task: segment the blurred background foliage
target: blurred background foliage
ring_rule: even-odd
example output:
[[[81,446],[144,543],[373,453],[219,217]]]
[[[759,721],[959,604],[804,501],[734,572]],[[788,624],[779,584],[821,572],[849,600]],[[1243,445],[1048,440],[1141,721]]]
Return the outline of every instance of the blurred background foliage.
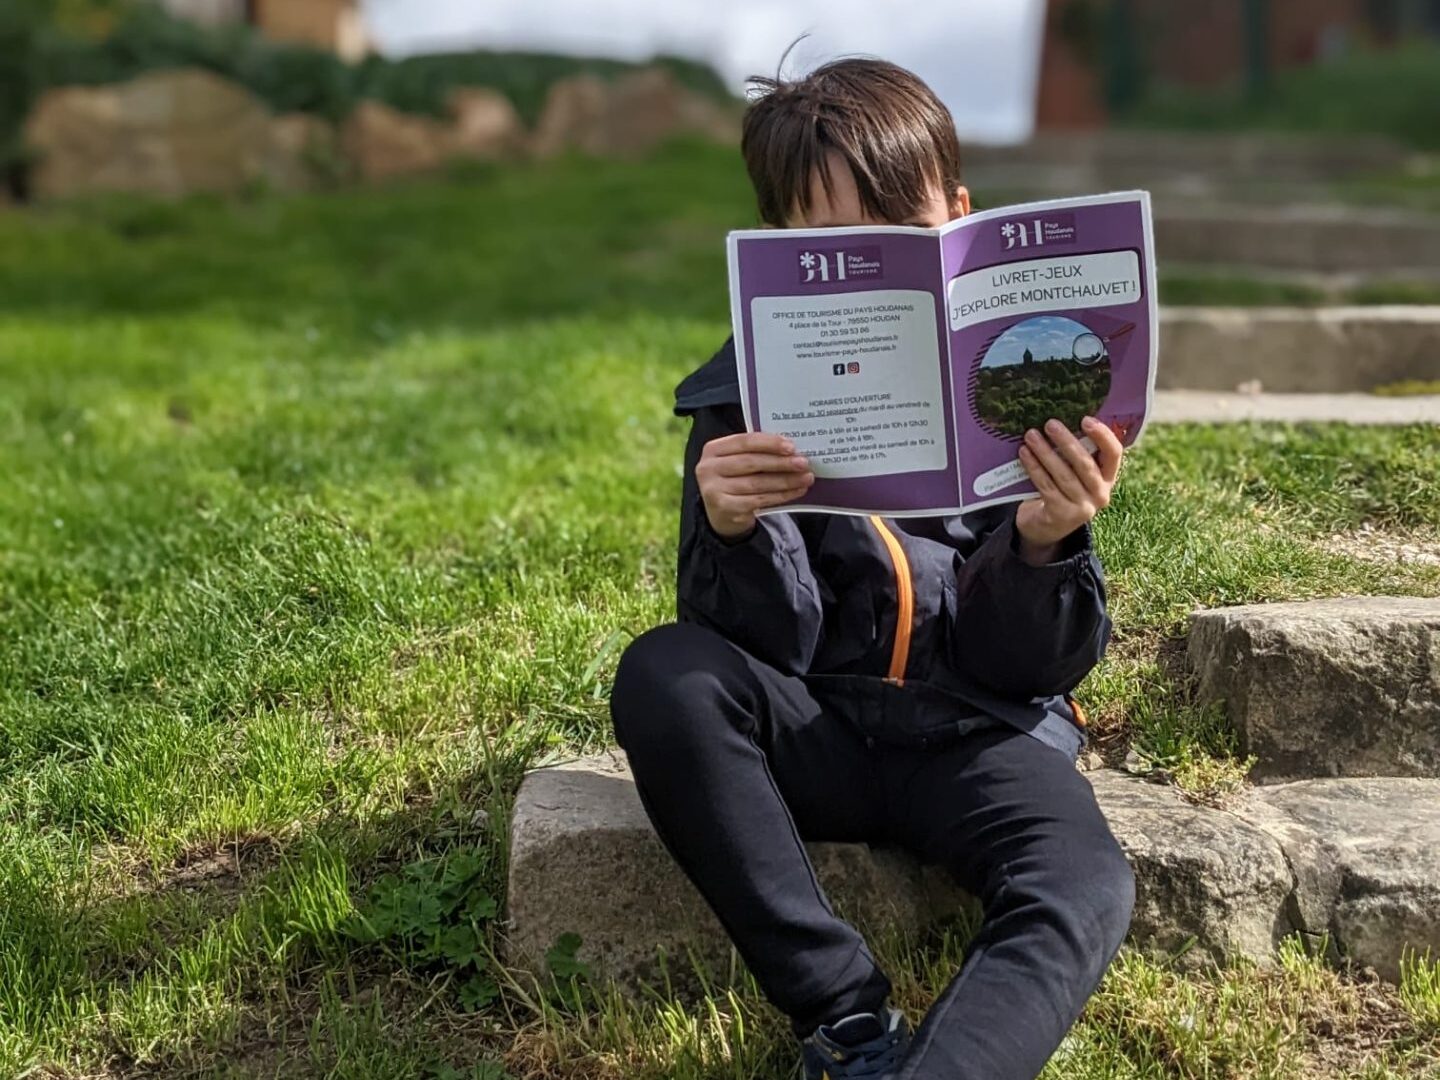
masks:
[[[242,84],[277,112],[306,112],[338,122],[363,98],[374,98],[405,112],[441,115],[448,92],[458,87],[489,87],[506,94],[527,124],[535,123],[548,88],[559,79],[586,72],[608,79],[639,66],[622,60],[512,51],[480,50],[389,59],[376,55],[352,66],[325,49],[272,42],[244,23],[211,28],[177,18],[144,0],[0,0],[0,167],[14,187],[26,161],[20,132],[32,105],[47,88],[66,85],[95,85],[124,81],[149,71],[186,67],[203,68]],[[704,63],[663,55],[650,62],[670,69],[684,86],[722,99],[729,95],[719,75]]]
[[[1257,95],[1239,87],[1224,90],[1181,88],[1158,82],[1120,119],[1133,125],[1174,130],[1236,131],[1245,130],[1299,131],[1334,134],[1363,133],[1387,135],[1420,149],[1440,151],[1440,45],[1427,41],[1412,41],[1382,52],[1365,50],[1326,63],[1283,71],[1270,80],[1264,93]]]

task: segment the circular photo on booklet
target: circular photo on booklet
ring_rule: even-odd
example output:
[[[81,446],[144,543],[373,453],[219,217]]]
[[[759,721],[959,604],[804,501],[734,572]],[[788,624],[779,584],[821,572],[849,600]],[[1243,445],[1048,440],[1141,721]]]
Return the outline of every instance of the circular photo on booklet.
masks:
[[[1041,428],[1052,416],[1076,431],[1083,417],[1097,413],[1111,390],[1111,363],[1106,341],[1083,324],[1069,317],[1047,315],[1027,319],[1002,332],[982,353],[972,392],[972,408],[978,421],[994,433],[1009,438],[1022,439],[1027,429]]]

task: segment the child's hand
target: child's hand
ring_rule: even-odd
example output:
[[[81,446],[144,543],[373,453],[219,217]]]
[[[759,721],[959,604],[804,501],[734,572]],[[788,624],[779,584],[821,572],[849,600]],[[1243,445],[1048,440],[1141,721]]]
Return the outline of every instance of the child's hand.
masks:
[[[695,476],[711,527],[724,539],[739,540],[755,528],[757,510],[790,502],[807,492],[815,479],[805,458],[795,455],[794,445],[789,439],[773,433],[747,432],[717,438],[705,443],[695,469]]]
[[[1124,449],[1114,432],[1093,417],[1086,417],[1080,427],[1096,445],[1099,462],[1063,424],[1052,418],[1045,426],[1048,437],[1033,429],[1027,432],[1018,457],[1041,497],[1020,503],[1015,525],[1020,534],[1022,558],[1036,566],[1052,561],[1059,555],[1059,541],[1090,520],[1109,503]]]

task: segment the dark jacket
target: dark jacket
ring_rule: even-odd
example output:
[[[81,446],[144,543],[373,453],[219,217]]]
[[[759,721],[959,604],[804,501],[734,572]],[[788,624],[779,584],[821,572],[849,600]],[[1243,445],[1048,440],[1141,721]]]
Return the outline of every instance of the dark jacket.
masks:
[[[693,470],[708,440],[744,430],[732,340],[677,387],[675,413],[694,417],[685,457],[678,559],[677,612],[680,621],[704,624],[780,671],[802,677],[817,691],[868,704],[859,709],[880,739],[889,733],[920,744],[996,717],[1075,757],[1086,743],[1083,716],[1068,695],[1103,655],[1110,634],[1102,570],[1092,548],[1088,525],[1065,539],[1058,562],[1032,568],[1018,556],[1014,503],[961,515],[897,519],[811,512],[763,514],[750,537],[728,544],[709,525]],[[909,608],[908,635],[900,616]]]

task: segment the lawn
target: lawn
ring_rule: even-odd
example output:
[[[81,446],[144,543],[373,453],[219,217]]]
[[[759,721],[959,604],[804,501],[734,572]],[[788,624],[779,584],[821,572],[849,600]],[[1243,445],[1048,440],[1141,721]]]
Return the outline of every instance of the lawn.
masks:
[[[663,999],[626,1004],[583,982],[541,992],[497,966],[508,804],[527,765],[608,744],[607,687],[624,640],[671,615],[682,422],[669,413],[672,386],[725,337],[722,231],[754,220],[733,154],[681,145],[640,164],[561,162],[531,169],[476,170],[379,193],[158,204],[107,200],[0,216],[0,848],[0,1077],[422,1077],[751,1078],[790,1076],[795,1057],[783,1022],[744,980],[691,1009]],[[1136,452],[1097,531],[1120,629],[1111,655],[1082,690],[1107,759],[1134,750],[1201,797],[1218,797],[1244,773],[1222,726],[1194,706],[1172,656],[1194,606],[1364,591],[1440,595],[1440,567],[1373,561],[1353,538],[1362,526],[1425,545],[1440,536],[1440,462],[1431,428],[1157,428]],[[1417,959],[1398,991],[1325,967],[1293,947],[1271,972],[1244,965],[1184,977],[1167,961],[1124,952],[1047,1077],[1417,1077],[1440,1053],[1440,970]],[[938,941],[885,943],[904,1002],[917,1010],[950,973],[964,945],[958,929]],[[575,967],[562,942],[556,971]]]

